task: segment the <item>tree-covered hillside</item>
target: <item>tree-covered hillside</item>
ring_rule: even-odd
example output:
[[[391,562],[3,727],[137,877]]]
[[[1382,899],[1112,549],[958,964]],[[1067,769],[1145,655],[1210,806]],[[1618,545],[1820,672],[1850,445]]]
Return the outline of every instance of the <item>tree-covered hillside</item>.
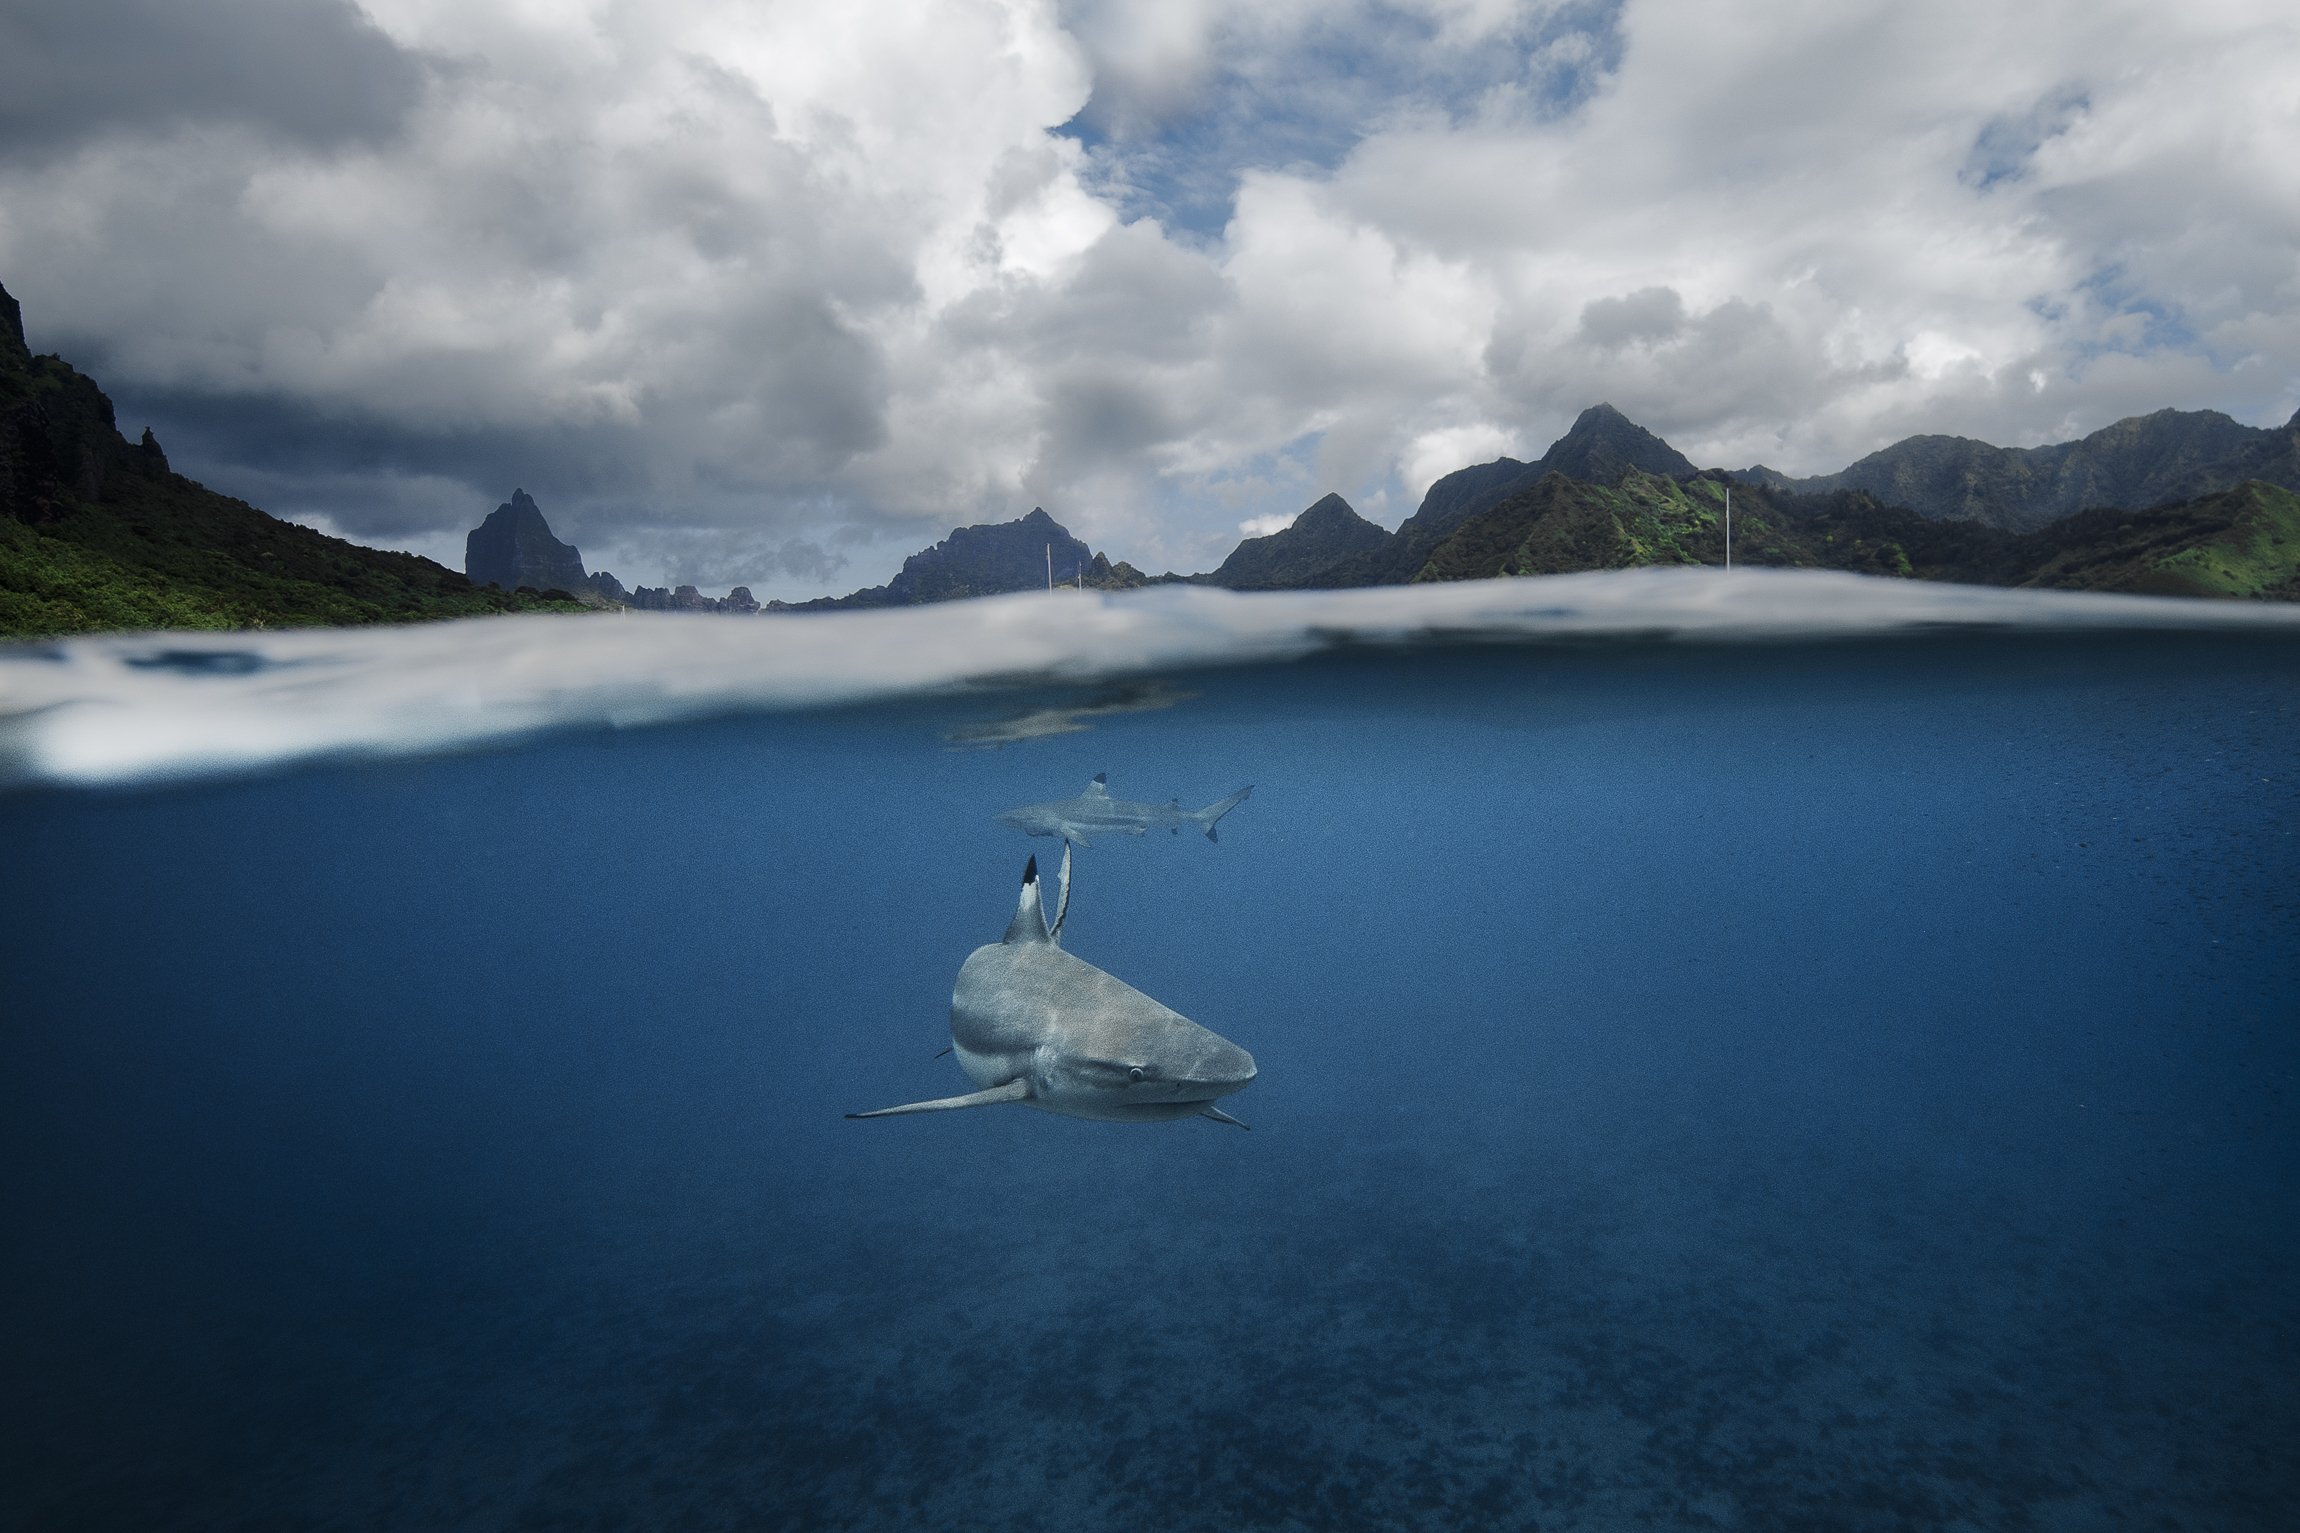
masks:
[[[2012,533],[1974,521],[1939,521],[1880,503],[1862,490],[1810,496],[1746,483],[1733,486],[1735,562],[1988,584],[2217,597],[2300,599],[2300,494],[2257,480],[2216,494],[2148,511],[2092,509],[2028,533]],[[1659,565],[1722,564],[1724,555],[1723,518],[1727,476],[1711,472],[1682,480],[1632,470],[1610,487],[1553,474],[1464,523],[1440,544],[1413,578],[1428,581]]]
[[[106,629],[267,627],[373,623],[512,612],[584,610],[575,600],[476,588],[463,575],[413,555],[367,549],[281,520],[173,473],[149,431],[134,445],[117,430],[112,404],[95,383],[58,358],[29,353],[16,301],[0,287],[0,637],[37,637]]]

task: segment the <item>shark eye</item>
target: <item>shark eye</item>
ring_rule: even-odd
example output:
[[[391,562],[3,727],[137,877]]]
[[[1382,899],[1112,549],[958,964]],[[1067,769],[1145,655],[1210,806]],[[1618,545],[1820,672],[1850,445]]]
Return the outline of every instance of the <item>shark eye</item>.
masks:
[[[1145,1072],[1141,1067],[1135,1066],[1128,1070],[1129,1081],[1140,1082],[1145,1078]]]

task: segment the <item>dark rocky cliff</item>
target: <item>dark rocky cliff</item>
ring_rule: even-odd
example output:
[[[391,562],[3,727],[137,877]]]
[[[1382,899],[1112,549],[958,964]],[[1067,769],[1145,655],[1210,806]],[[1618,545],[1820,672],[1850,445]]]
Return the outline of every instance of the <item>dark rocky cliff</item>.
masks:
[[[466,574],[475,585],[493,585],[508,591],[526,587],[539,591],[583,592],[589,588],[589,579],[576,546],[557,540],[534,500],[522,489],[515,489],[513,496],[467,535]]]

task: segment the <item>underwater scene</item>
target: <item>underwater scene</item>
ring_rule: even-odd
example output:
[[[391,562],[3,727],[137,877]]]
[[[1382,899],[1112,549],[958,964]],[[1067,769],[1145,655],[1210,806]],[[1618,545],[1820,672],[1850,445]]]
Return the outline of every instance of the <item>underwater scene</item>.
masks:
[[[2300,1501],[2300,629],[2283,614],[2160,601],[1906,593],[1841,576],[1697,584],[1615,575],[1337,598],[1017,597],[884,618],[512,619],[387,633],[78,640],[0,657],[0,1372],[0,1527],[34,1529],[2282,1529]]]

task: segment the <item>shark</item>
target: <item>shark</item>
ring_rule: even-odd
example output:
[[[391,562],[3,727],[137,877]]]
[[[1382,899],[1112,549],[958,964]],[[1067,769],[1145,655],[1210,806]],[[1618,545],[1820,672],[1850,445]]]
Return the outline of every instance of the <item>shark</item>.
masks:
[[[1025,866],[1018,908],[1002,939],[974,950],[959,971],[952,996],[949,1051],[980,1089],[970,1093],[846,1115],[849,1119],[868,1119],[1016,1103],[1073,1118],[1120,1122],[1170,1121],[1198,1117],[1247,1128],[1215,1103],[1254,1082],[1258,1067],[1248,1051],[1063,949],[1061,940],[1069,906],[1072,858],[1066,845],[1061,870],[1061,896],[1053,923],[1047,922],[1034,855]]]
[[[1198,810],[1184,809],[1177,798],[1164,805],[1116,799],[1109,794],[1106,773],[1098,773],[1078,797],[1023,806],[995,816],[996,822],[1020,829],[1033,836],[1060,836],[1067,845],[1090,846],[1089,833],[1120,832],[1139,837],[1152,828],[1166,828],[1177,835],[1185,824],[1201,828],[1209,841],[1218,841],[1217,822],[1252,794],[1252,784]]]

